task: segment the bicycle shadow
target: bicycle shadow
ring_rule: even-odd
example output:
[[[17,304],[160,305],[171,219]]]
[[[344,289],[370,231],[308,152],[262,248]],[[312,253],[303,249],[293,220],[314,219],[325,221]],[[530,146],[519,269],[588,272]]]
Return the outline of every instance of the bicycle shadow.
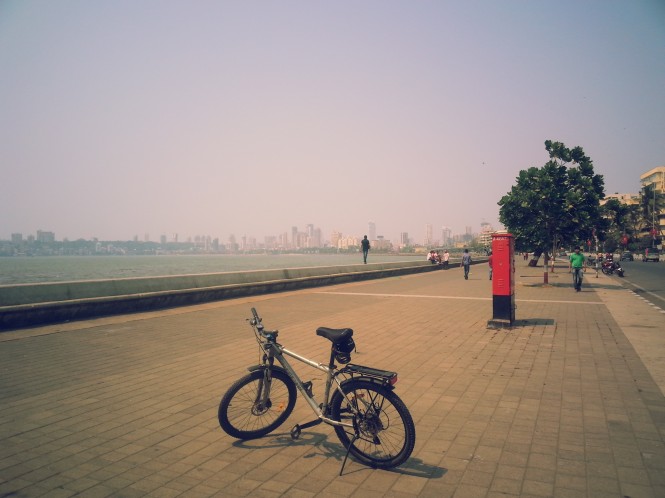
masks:
[[[330,442],[327,435],[314,432],[303,432],[298,440],[293,440],[289,433],[279,433],[253,440],[236,441],[231,444],[235,447],[254,450],[259,449],[282,448],[286,446],[310,446],[315,450],[305,455],[302,458],[313,458],[317,457],[332,458],[341,463],[346,455],[346,450],[339,442]],[[431,479],[437,479],[443,477],[448,469],[428,464],[416,457],[410,457],[405,463],[396,468],[384,470],[384,471],[410,476]],[[379,470],[360,464],[353,468],[349,468],[348,461],[344,475],[364,471]],[[352,457],[349,457],[349,461],[354,461]]]

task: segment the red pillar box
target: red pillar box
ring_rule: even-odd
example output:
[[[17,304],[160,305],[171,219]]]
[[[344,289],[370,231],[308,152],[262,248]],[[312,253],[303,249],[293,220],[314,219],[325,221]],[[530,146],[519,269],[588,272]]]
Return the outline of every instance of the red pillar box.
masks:
[[[492,280],[493,306],[493,318],[488,322],[488,326],[501,327],[512,326],[515,319],[515,286],[514,239],[514,235],[507,233],[492,234],[493,275]]]

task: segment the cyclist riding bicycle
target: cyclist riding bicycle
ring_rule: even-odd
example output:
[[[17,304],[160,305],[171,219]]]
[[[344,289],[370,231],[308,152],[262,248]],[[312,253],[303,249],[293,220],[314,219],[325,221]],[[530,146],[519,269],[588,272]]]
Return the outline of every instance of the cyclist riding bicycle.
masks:
[[[569,256],[569,271],[572,271],[573,275],[573,284],[576,291],[579,292],[581,291],[582,280],[585,269],[584,265],[585,257],[580,251],[580,247],[578,246],[574,248],[574,252]]]

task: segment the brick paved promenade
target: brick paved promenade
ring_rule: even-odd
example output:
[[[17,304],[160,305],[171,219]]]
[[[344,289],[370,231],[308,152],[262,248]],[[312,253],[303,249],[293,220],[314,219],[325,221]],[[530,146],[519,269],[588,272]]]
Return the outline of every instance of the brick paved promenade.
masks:
[[[542,269],[530,269],[517,262],[517,325],[511,330],[487,330],[486,323],[491,317],[491,288],[485,265],[474,266],[467,282],[458,269],[213,303],[199,306],[0,333],[0,497],[121,496],[383,497],[483,497],[534,496],[665,497],[665,373],[665,315],[618,285],[618,279],[588,275],[582,293],[575,293],[564,270],[550,277],[550,286],[542,287]],[[217,407],[223,391],[259,358],[250,327],[245,322],[251,306],[257,307],[268,328],[279,328],[281,342],[305,355],[324,360],[328,342],[315,336],[316,326],[353,327],[358,350],[353,362],[399,371],[398,392],[412,412],[418,436],[412,459],[394,471],[372,470],[349,459],[343,477],[337,477],[344,452],[330,427],[321,425],[308,430],[294,443],[287,434],[292,425],[312,419],[308,406],[300,398],[287,424],[263,439],[242,443],[229,438],[217,425]],[[320,374],[314,372],[314,394],[321,393]],[[306,379],[309,371],[297,367]]]

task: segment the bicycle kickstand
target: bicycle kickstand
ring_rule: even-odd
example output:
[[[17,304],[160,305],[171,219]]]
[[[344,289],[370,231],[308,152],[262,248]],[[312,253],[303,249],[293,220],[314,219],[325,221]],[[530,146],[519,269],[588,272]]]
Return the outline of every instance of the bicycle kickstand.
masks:
[[[302,430],[308,428],[318,425],[322,423],[322,419],[318,419],[302,424],[297,424],[291,429],[290,434],[292,439],[295,440],[299,439]]]
[[[350,442],[347,449],[340,471],[339,476],[342,476],[343,470],[347,461],[350,450],[350,449],[358,438],[359,438],[359,434],[356,433],[353,438]]]

